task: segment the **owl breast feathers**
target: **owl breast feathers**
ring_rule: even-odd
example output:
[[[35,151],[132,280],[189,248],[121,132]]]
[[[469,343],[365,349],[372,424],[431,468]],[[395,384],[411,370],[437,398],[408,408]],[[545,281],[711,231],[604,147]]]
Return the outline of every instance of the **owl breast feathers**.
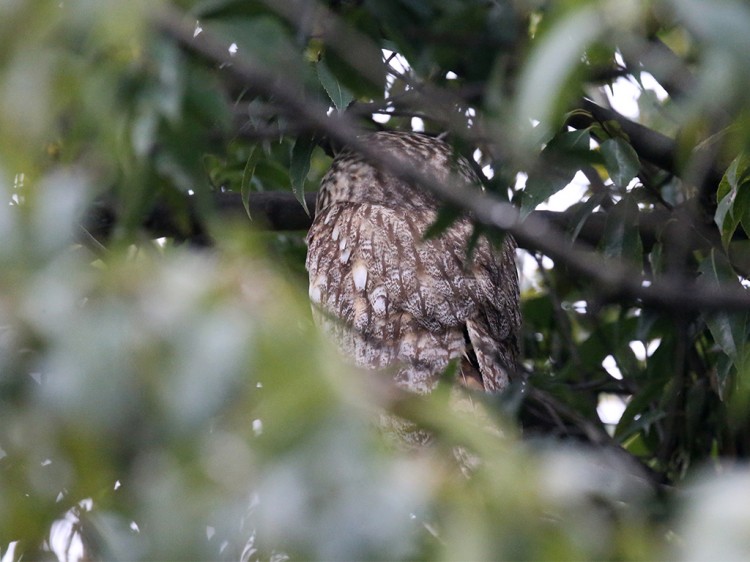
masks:
[[[309,291],[315,318],[357,365],[375,369],[393,368],[398,385],[423,394],[432,390],[452,359],[459,361],[459,382],[491,392],[504,389],[516,372],[518,358],[519,292],[514,258],[515,242],[507,235],[500,249],[481,236],[470,253],[468,248],[473,228],[468,218],[459,219],[437,237],[425,238],[425,234],[436,219],[439,203],[431,194],[367,163],[360,155],[346,149],[337,156],[321,183],[314,222],[307,236],[308,250],[306,264],[310,281]],[[418,133],[378,132],[363,138],[372,148],[405,160],[442,182],[459,179],[478,186],[479,180],[465,159],[456,157],[447,143]]]

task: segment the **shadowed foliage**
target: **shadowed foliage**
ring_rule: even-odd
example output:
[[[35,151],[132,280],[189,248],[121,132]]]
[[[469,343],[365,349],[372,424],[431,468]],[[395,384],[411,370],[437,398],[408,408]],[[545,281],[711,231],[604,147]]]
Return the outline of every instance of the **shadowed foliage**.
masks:
[[[750,7],[738,0],[540,1],[86,0],[0,1],[0,446],[0,559],[245,559],[746,559],[748,473],[743,464],[750,451],[750,350],[748,346],[750,201],[748,188]],[[429,234],[437,235],[459,222],[500,246],[509,231],[518,243],[522,315],[520,376],[500,395],[479,395],[442,382],[426,397],[403,393],[384,376],[349,366],[314,328],[309,311],[304,237],[315,213],[315,192],[332,160],[347,145],[375,167],[436,196],[442,205]],[[374,149],[363,132],[421,130],[442,138],[482,176],[485,190],[440,179]],[[408,451],[381,428],[397,415],[430,431],[430,446]]]

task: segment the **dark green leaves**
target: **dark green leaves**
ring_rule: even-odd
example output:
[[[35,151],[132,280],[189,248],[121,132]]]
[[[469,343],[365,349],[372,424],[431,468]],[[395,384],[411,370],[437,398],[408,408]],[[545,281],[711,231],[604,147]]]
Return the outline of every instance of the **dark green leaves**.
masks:
[[[600,247],[605,256],[612,258],[625,259],[640,267],[643,253],[643,248],[638,227],[639,210],[634,197],[627,195],[608,212],[604,234]]]
[[[518,13],[510,2],[459,2],[435,0],[426,1],[396,0],[365,1],[365,8],[393,42],[397,48],[420,74],[427,75],[437,69],[451,70],[467,80],[475,80],[486,75],[491,69],[496,58],[509,50],[522,32],[522,25],[518,17]]]
[[[748,345],[748,314],[744,312],[720,311],[704,314],[705,321],[715,341],[730,358],[738,371],[744,373],[750,365],[750,345]],[[723,284],[734,286],[739,285],[737,278],[725,256],[713,250],[704,260],[700,266],[701,277],[707,285],[716,286]]]

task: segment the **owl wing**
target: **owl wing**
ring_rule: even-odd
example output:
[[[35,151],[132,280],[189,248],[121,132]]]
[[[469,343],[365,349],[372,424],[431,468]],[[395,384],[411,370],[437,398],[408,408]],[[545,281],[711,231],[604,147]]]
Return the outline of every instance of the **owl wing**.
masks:
[[[307,265],[310,276],[310,296],[317,309],[316,315],[346,353],[353,355],[357,364],[380,369],[396,362],[403,366],[397,375],[397,381],[414,390],[426,392],[432,388],[450,360],[462,356],[466,346],[464,334],[468,328],[480,368],[483,372],[493,357],[488,343],[503,330],[502,307],[478,317],[478,311],[492,307],[488,300],[499,296],[494,284],[503,269],[486,246],[477,249],[488,256],[466,268],[466,246],[471,230],[469,222],[458,222],[436,238],[423,241],[423,234],[436,217],[432,211],[411,215],[379,205],[343,202],[332,205],[317,216],[308,236],[309,247]]]
[[[506,388],[517,370],[519,351],[518,338],[521,322],[519,306],[519,288],[514,256],[516,246],[514,240],[508,236],[499,251],[494,249],[487,240],[481,240],[477,248],[473,268],[478,290],[482,293],[484,303],[467,322],[467,335],[471,343],[482,377],[482,385],[487,392],[495,392]]]

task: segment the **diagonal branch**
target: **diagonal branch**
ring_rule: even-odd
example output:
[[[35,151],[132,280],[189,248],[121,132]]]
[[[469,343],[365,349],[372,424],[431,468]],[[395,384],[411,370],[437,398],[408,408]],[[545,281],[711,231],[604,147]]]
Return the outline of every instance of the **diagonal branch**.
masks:
[[[247,56],[230,57],[224,44],[205,31],[194,41],[193,28],[182,23],[181,15],[172,11],[162,11],[156,21],[157,27],[184,47],[213,62],[228,65],[228,70],[260,94],[271,96],[289,114],[340,143],[348,145],[375,166],[385,170],[401,179],[429,190],[447,202],[470,213],[475,221],[485,226],[509,232],[523,245],[540,251],[569,268],[571,272],[594,281],[602,297],[611,300],[617,298],[635,299],[648,306],[685,310],[728,308],[750,309],[750,295],[738,287],[720,286],[716,287],[699,284],[684,276],[671,275],[649,280],[637,270],[618,260],[612,260],[570,243],[558,228],[534,215],[522,221],[516,208],[495,196],[477,189],[460,188],[438,181],[432,175],[419,170],[403,159],[377,151],[362,139],[352,121],[346,116],[329,117],[325,106],[300,96],[296,92],[302,91],[285,76],[275,74]]]

